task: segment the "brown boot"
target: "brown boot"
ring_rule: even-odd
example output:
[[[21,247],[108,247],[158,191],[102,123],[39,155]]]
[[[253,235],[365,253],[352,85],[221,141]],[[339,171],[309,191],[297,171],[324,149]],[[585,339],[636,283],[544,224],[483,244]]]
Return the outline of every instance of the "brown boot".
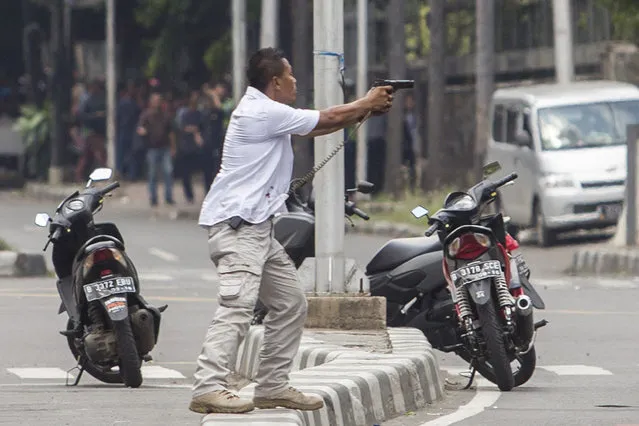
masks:
[[[243,413],[251,411],[254,409],[254,405],[252,401],[241,398],[235,394],[226,390],[217,390],[199,396],[192,399],[189,408],[191,411],[202,414],[215,413]]]
[[[254,397],[253,401],[256,407],[262,409],[267,409],[280,407],[298,410],[316,410],[322,408],[324,405],[323,399],[317,396],[305,394],[290,386],[289,388],[275,395],[267,397]]]

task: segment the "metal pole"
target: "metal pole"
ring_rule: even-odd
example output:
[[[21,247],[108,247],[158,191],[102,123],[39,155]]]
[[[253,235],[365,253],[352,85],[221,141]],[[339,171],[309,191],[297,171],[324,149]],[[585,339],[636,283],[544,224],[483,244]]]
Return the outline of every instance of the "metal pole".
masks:
[[[64,25],[64,4],[62,0],[58,0],[51,5],[51,22],[52,20],[51,36],[54,48],[54,69],[49,84],[51,97],[52,109],[51,148],[51,159],[48,174],[48,182],[51,184],[58,184],[62,183],[63,177],[63,151],[66,140],[66,135],[64,118],[65,112],[63,111],[64,103],[64,96],[63,92],[64,88],[63,70],[65,65],[63,25]]]
[[[315,227],[317,235],[323,237],[315,239],[316,261],[316,280],[315,289],[316,293],[344,293],[345,263],[343,250],[344,242],[344,154],[342,150],[317,173],[313,182],[316,193],[315,211],[316,221]],[[344,39],[343,0],[323,0],[314,2],[314,107],[319,110],[344,102],[343,95],[338,79],[340,64],[339,55],[343,55]],[[343,132],[339,131],[328,135],[315,138],[314,148],[316,165],[330,154],[342,140]]]
[[[262,0],[261,15],[260,42],[260,48],[273,47],[277,47],[278,41],[278,29],[279,21],[278,23],[279,13],[279,0]]]
[[[357,71],[356,90],[358,98],[364,97],[368,90],[368,38],[367,34],[368,24],[368,0],[357,0]],[[367,179],[367,123],[363,123],[360,127],[357,134],[357,151],[356,172],[357,180],[362,181]],[[360,193],[357,198],[362,198]]]
[[[495,5],[493,1],[477,1],[476,36],[476,71],[477,75],[476,82],[476,133],[475,156],[476,160],[475,171],[477,178],[481,178],[482,169],[486,153],[489,134],[489,107],[494,88],[494,61]]]
[[[626,246],[632,247],[636,246],[637,240],[637,178],[638,174],[637,169],[638,163],[637,159],[639,139],[639,125],[627,125],[627,168],[626,191]]]
[[[115,0],[107,0],[107,16],[106,29],[107,41],[106,45],[107,55],[107,131],[107,166],[115,171],[115,145],[116,95],[116,77],[115,54]]]
[[[233,0],[232,7],[233,58],[233,98],[235,104],[239,103],[245,89],[245,70],[247,57],[246,52],[246,0]]]
[[[573,46],[572,39],[572,24],[570,4],[570,0],[553,0],[554,50],[556,77],[558,83],[565,84],[571,82],[574,78]]]

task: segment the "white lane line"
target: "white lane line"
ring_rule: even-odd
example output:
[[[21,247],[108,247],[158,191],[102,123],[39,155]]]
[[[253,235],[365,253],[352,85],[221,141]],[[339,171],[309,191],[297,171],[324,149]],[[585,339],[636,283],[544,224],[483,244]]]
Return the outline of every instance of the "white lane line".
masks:
[[[216,274],[212,273],[208,274],[204,274],[200,275],[200,277],[203,281],[214,282],[218,281],[218,277]]]
[[[7,368],[7,371],[23,379],[65,379],[67,376],[67,372],[61,369],[57,368]],[[70,374],[71,378],[74,377]]]
[[[160,258],[160,259],[171,262],[176,262],[180,259],[177,256],[171,253],[158,248],[153,247],[148,250],[150,254]]]
[[[186,377],[178,371],[172,369],[168,369],[160,366],[142,366],[141,370],[143,378],[148,379],[182,379]]]
[[[539,368],[549,371],[561,376],[578,376],[601,375],[613,375],[613,373],[609,371],[599,367],[590,366],[582,365],[551,365],[549,366],[539,366]]]
[[[487,407],[494,405],[501,395],[501,392],[493,385],[485,380],[478,380],[477,387],[478,385],[477,393],[470,402],[458,408],[455,412],[421,424],[420,426],[448,426],[474,416],[479,414],[484,411]],[[492,385],[487,389],[480,389],[480,386],[484,386],[484,383]]]
[[[145,281],[169,281],[173,280],[173,276],[165,274],[147,273],[139,273],[138,276],[140,280]]]

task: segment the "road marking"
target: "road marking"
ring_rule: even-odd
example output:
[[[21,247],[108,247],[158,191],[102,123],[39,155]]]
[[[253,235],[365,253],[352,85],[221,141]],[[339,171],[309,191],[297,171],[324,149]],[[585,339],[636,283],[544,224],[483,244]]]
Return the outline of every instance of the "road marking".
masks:
[[[155,247],[153,247],[148,250],[150,254],[160,258],[160,259],[171,262],[176,262],[180,259],[177,256],[171,253]]]
[[[187,378],[177,370],[168,369],[160,366],[143,366],[141,369],[143,378],[148,379],[182,379]]]
[[[613,373],[609,371],[599,367],[590,366],[582,365],[556,365],[554,366],[539,366],[539,368],[549,371],[561,376],[575,376],[598,375],[613,375]]]
[[[144,273],[142,274],[138,274],[139,279],[145,281],[170,281],[174,278],[172,276],[164,274]]]
[[[479,414],[484,411],[487,407],[492,406],[498,400],[501,395],[500,391],[496,390],[496,387],[492,386],[487,389],[480,389],[480,384],[487,383],[485,380],[478,380],[478,386],[477,393],[470,402],[458,408],[455,412],[421,424],[420,426],[448,426]]]
[[[214,282],[218,281],[218,276],[214,274],[204,274],[199,277],[204,281]]]
[[[7,368],[7,371],[23,379],[65,379],[68,375],[66,371],[58,368],[46,368]],[[70,373],[69,376],[73,377]]]

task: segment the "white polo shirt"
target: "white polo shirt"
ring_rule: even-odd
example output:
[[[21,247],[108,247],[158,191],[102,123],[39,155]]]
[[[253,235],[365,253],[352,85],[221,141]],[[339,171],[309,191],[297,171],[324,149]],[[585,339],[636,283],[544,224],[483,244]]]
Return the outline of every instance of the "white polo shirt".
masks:
[[[285,203],[292,175],[294,158],[290,134],[306,135],[314,129],[319,120],[319,111],[313,110],[296,109],[271,99],[250,85],[231,116],[225,138],[221,168],[203,202],[199,218],[199,225],[205,227],[211,226],[235,216],[239,216],[249,223],[260,223],[268,219],[273,214],[286,211]]]

